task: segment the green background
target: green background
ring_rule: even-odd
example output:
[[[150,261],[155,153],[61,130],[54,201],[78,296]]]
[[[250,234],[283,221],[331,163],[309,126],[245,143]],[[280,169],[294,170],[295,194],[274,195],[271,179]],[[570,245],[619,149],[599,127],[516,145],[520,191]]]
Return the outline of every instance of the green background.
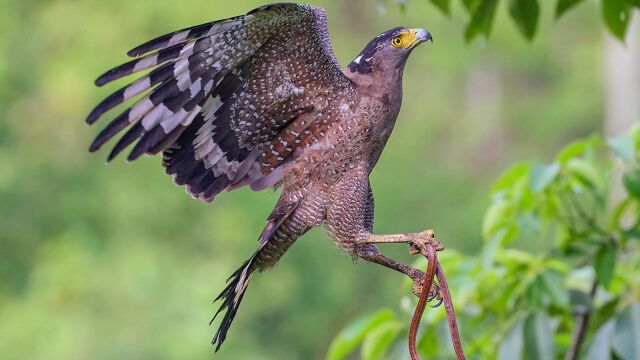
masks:
[[[0,359],[165,359],[212,358],[209,342],[214,330],[207,323],[218,306],[210,304],[228,277],[257,247],[256,239],[278,195],[270,190],[255,194],[245,189],[221,195],[210,205],[191,199],[164,174],[158,157],[144,158],[129,164],[120,159],[105,167],[106,150],[93,155],[86,152],[91,139],[107,121],[88,128],[83,119],[94,105],[119,85],[95,88],[92,81],[105,70],[127,60],[124,52],[148,39],[179,28],[245,13],[263,2],[253,1],[36,1],[0,0],[0,177]],[[414,51],[405,71],[403,107],[390,142],[372,176],[376,205],[376,233],[413,232],[433,227],[445,245],[471,255],[481,247],[480,228],[490,186],[498,173],[516,160],[546,160],[566,142],[602,129],[602,47],[604,35],[594,3],[584,4],[556,22],[551,15],[554,4],[543,3],[540,32],[531,44],[521,37],[501,6],[489,41],[464,42],[465,15],[456,1],[451,17],[444,16],[426,1],[410,1],[404,13],[395,2],[353,1],[309,1],[327,9],[331,38],[339,61],[346,66],[372,37],[394,26],[426,27],[436,41]],[[394,305],[404,291],[402,276],[377,266],[354,261],[329,241],[322,228],[303,236],[272,271],[255,276],[223,349],[216,359],[313,359],[323,357],[332,337],[352,318],[386,305]],[[404,246],[388,247],[383,251],[405,262],[412,261]]]

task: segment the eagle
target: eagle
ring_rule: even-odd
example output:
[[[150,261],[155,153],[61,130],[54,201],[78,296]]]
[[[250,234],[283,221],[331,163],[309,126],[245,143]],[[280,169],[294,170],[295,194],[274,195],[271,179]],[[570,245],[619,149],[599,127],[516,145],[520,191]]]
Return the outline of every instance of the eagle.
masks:
[[[424,273],[419,270],[386,257],[377,248],[376,244],[407,242],[421,234],[373,235],[374,200],[369,178],[392,131],[401,106],[403,73],[408,57],[418,45],[432,39],[430,32],[419,28],[395,27],[373,38],[346,68],[342,69],[332,50],[324,9],[303,4],[277,3],[259,7],[244,15],[202,24],[166,34],[134,48],[127,53],[133,60],[107,71],[94,82],[100,86],[135,73],[150,70],[136,80],[116,91],[96,106],[85,120],[91,125],[110,110],[132,98],[140,98],[110,122],[97,136],[90,146],[91,153],[99,150],[107,141],[124,132],[108,154],[108,162],[132,144],[127,160],[132,161],[144,154],[162,154],[162,164],[166,172],[194,198],[210,202],[221,192],[247,186],[256,191],[269,188],[281,188],[281,193],[260,235],[258,248],[231,276],[226,287],[217,298],[221,305],[214,318],[221,313],[225,314],[211,342],[217,352],[223,343],[253,274],[271,268],[298,238],[313,227],[324,226],[332,240],[355,259],[359,258],[388,267],[409,276],[414,282],[414,293],[419,294]]]

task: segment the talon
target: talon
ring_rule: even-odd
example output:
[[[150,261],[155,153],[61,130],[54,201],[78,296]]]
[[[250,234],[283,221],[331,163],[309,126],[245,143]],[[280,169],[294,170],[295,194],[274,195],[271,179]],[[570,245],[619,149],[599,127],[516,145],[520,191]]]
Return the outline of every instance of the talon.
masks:
[[[433,283],[428,297],[427,300],[429,302],[436,298],[440,295],[440,288],[437,284]]]
[[[437,298],[438,302],[438,303],[430,307],[435,308],[441,305],[444,299],[441,289],[439,285],[435,283],[433,283],[429,294],[428,301],[429,302]]]
[[[444,244],[443,244],[439,242],[434,238],[435,239],[431,239],[429,243],[431,245],[434,247],[436,251],[442,251],[445,249]]]
[[[411,255],[415,255],[420,253],[420,251],[419,247],[415,243],[411,242],[409,246],[410,246],[409,250],[409,254]]]
[[[433,305],[430,306],[433,308],[435,308],[439,306],[443,303],[444,299],[443,298],[439,298],[439,302],[437,304]]]
[[[441,251],[445,248],[443,244],[436,240],[434,231],[432,229],[428,229],[418,234],[418,238],[425,244],[429,244],[433,246],[434,247],[436,251]]]
[[[410,252],[412,255],[420,252],[420,249],[424,249],[424,245],[428,244],[433,246],[437,250],[435,251],[440,251],[444,250],[444,245],[436,240],[434,230],[429,229],[416,234],[415,233],[415,237],[410,241]]]

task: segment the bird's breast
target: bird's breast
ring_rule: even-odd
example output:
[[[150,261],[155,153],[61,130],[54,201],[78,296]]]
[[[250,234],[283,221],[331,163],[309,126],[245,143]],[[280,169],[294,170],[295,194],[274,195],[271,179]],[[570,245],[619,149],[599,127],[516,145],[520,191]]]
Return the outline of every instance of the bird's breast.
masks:
[[[335,104],[334,118],[330,126],[323,130],[323,137],[319,141],[299,150],[283,178],[283,184],[288,187],[303,187],[309,184],[318,185],[331,185],[338,181],[349,171],[364,164],[371,168],[375,165],[389,137],[399,110],[399,106],[391,95],[367,98],[363,97],[356,101],[346,101]]]

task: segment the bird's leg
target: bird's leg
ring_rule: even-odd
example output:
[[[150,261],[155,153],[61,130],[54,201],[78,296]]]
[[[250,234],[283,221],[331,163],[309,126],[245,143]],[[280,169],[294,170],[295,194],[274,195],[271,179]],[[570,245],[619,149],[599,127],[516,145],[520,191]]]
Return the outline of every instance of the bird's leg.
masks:
[[[417,233],[393,234],[381,235],[369,234],[367,238],[360,240],[360,243],[373,244],[403,243],[407,243],[413,246],[420,247],[420,244],[425,244],[430,243],[439,251],[443,250],[444,246],[436,240],[433,230],[427,230]]]
[[[365,244],[357,247],[357,256],[365,260],[381,265],[402,273],[414,280],[421,279],[425,275],[422,271],[405,264],[399,263],[381,254],[379,250],[373,244]]]
[[[438,251],[444,249],[443,245],[438,242],[435,238],[432,229],[418,233],[379,235],[371,234],[366,238],[358,242],[363,245],[357,246],[357,255],[367,261],[382,265],[402,273],[410,277],[413,281],[413,286],[412,291],[418,297],[422,291],[424,273],[416,268],[397,262],[381,254],[374,244],[403,243],[407,243],[411,245],[410,254],[418,254],[427,242],[433,244]],[[429,292],[430,293],[429,300],[436,298],[442,301],[439,286],[434,282]]]

